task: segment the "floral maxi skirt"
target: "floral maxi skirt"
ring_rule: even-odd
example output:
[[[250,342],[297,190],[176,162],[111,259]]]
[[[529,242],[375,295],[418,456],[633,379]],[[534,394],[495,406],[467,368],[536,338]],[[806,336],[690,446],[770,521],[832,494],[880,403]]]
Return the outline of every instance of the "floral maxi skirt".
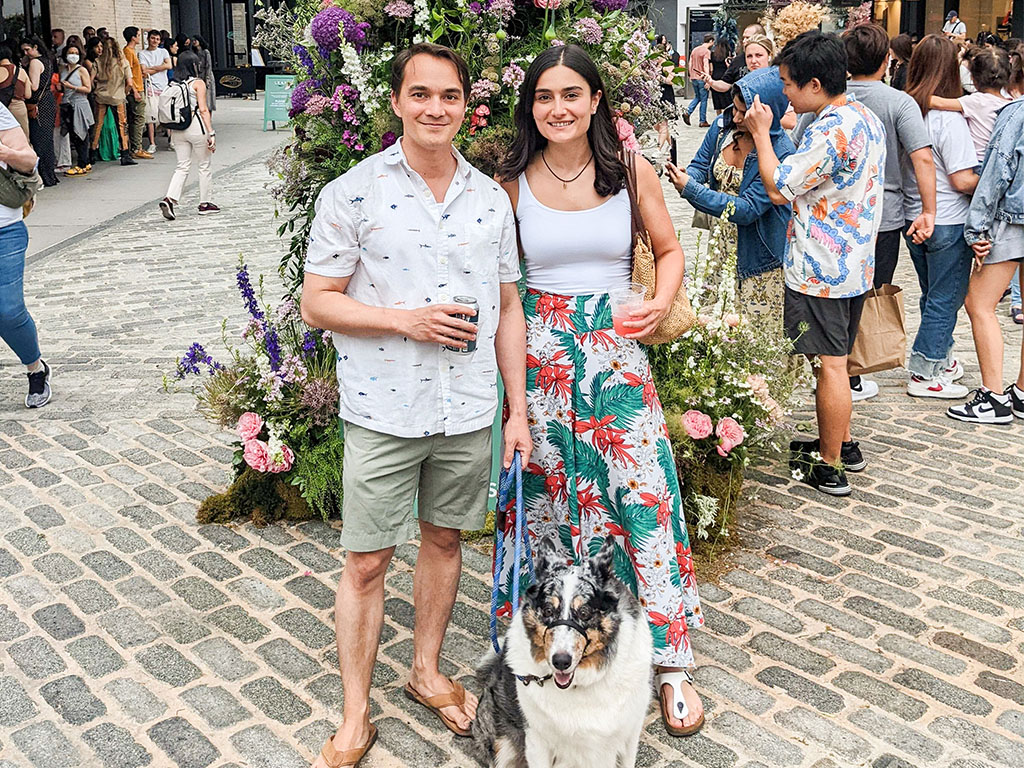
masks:
[[[607,536],[615,537],[615,574],[636,594],[647,615],[654,640],[654,663],[671,667],[692,667],[695,663],[687,629],[703,625],[677,475],[661,406],[645,353],[635,341],[623,339],[614,332],[608,294],[568,297],[528,290],[524,303],[527,321],[527,409],[535,451],[523,476],[524,500],[531,541],[554,534],[578,563],[597,551]],[[499,604],[506,616],[511,610],[512,565],[508,557],[500,585]],[[503,527],[506,552],[511,552],[514,539],[514,509],[507,514]]]

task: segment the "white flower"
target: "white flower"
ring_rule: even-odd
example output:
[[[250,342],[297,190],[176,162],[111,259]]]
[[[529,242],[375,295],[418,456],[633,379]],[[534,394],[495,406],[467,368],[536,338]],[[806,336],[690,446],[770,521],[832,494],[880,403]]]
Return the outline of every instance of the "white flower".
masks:
[[[791,475],[794,480],[801,481],[805,478],[804,473],[799,469],[794,469],[791,471]]]
[[[430,18],[430,11],[426,0],[414,0],[414,7],[415,11],[414,20],[414,24],[421,29],[426,29]]]

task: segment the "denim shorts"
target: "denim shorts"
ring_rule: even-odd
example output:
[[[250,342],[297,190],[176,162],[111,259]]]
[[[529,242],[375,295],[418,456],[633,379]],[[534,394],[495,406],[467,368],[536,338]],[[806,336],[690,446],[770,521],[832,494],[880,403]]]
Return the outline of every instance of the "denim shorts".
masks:
[[[1024,261],[1024,225],[1011,223],[997,219],[990,230],[991,238],[991,251],[984,261],[985,265],[995,264],[1014,261],[1018,263]]]

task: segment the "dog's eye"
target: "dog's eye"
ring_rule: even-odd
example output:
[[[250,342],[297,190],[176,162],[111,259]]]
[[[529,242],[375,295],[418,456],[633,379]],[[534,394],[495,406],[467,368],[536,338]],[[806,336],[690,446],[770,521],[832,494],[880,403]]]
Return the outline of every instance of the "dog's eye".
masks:
[[[577,617],[579,621],[584,622],[589,621],[593,614],[592,608],[588,605],[584,604],[576,611]]]
[[[552,620],[558,617],[558,610],[557,606],[550,602],[544,604],[542,611],[543,617],[547,620]]]

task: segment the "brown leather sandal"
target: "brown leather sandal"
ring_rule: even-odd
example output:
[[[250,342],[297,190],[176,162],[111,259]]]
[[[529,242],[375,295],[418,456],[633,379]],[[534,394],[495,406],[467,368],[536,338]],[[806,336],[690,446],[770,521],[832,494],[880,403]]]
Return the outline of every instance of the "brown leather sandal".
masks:
[[[449,679],[453,686],[453,690],[449,693],[428,697],[424,697],[420,694],[408,683],[404,688],[405,693],[408,698],[424,706],[435,713],[446,727],[456,735],[462,737],[471,737],[470,729],[461,729],[457,723],[442,712],[442,708],[453,706],[462,709],[465,699],[465,689],[460,683]]]
[[[669,685],[671,691],[673,714],[675,718],[681,721],[688,716],[689,710],[682,693],[681,684],[686,683],[693,684],[693,676],[686,670],[672,672],[659,672],[655,676],[659,701],[663,722],[668,733],[678,737],[686,737],[694,735],[703,727],[705,720],[703,712],[698,720],[690,726],[679,728],[669,725],[663,692],[663,685]]]
[[[370,733],[365,745],[361,747],[340,751],[333,746],[333,736],[328,738],[321,750],[321,756],[329,768],[355,768],[374,744],[378,734],[376,727],[370,723],[369,729]]]

